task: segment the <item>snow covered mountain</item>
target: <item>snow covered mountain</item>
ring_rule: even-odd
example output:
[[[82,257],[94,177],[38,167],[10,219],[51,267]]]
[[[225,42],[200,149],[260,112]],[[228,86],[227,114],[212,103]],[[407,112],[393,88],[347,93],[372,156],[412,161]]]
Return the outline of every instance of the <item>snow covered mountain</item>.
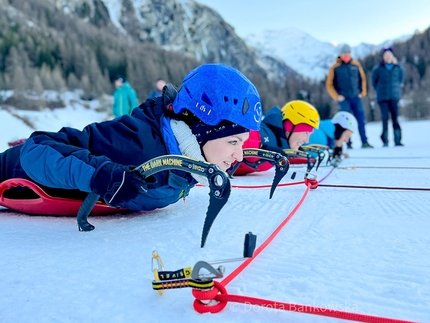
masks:
[[[327,74],[328,70],[339,53],[339,48],[344,44],[332,44],[328,42],[319,41],[310,35],[294,28],[274,31],[266,31],[260,34],[247,36],[246,41],[250,46],[255,48],[260,55],[269,55],[284,62],[300,74],[312,80],[323,80]],[[404,36],[375,45],[363,43],[352,48],[352,54],[354,58],[362,58],[396,42],[401,41],[405,41],[413,35],[404,35]]]
[[[164,1],[148,0],[133,0],[129,1],[107,0],[96,0],[89,2],[82,0],[54,0],[57,8],[94,24],[98,20],[97,17],[108,17],[109,25],[115,27],[125,35],[133,39],[152,43],[167,50],[179,51],[187,54],[203,62],[223,62],[239,69],[246,74],[250,74],[276,77],[280,74],[284,77],[290,74],[298,75],[293,71],[282,61],[273,62],[267,70],[268,61],[263,58],[257,57],[255,50],[248,47],[244,40],[236,34],[233,27],[227,23],[216,11],[193,0],[168,0]]]

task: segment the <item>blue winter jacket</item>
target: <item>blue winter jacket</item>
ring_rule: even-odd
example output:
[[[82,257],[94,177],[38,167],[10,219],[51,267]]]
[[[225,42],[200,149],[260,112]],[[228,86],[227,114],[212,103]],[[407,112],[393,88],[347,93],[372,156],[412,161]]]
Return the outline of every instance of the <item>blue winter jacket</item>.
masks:
[[[401,97],[401,89],[404,78],[404,74],[403,67],[396,63],[390,71],[385,66],[384,61],[375,66],[372,72],[372,85],[376,91],[377,97],[377,102],[388,100],[394,100],[398,101]]]
[[[309,144],[319,144],[329,146],[330,148],[334,148],[335,144],[335,126],[329,118],[328,120],[324,120],[320,121],[320,124],[318,129],[314,129],[314,130],[309,139]]]
[[[148,98],[148,99],[152,99],[162,95],[162,92],[157,89],[155,89],[149,93]]]
[[[281,110],[277,106],[270,109],[266,114],[260,125],[260,131],[262,148],[270,150],[277,151],[290,148],[288,141],[286,137],[285,132],[283,127],[282,114]]]
[[[90,124],[81,131],[73,128],[63,128],[57,132],[34,132],[24,145],[11,148],[0,155],[1,181],[16,177],[29,179],[45,188],[51,188],[50,193],[57,191],[57,196],[72,197],[76,196],[76,191],[91,192],[91,183],[93,176],[107,162],[112,161],[120,164],[137,166],[154,157],[169,154],[180,154],[179,148],[170,126],[169,120],[164,114],[163,97],[152,100],[148,100],[132,111],[132,115],[125,115],[110,121]],[[156,173],[148,184],[148,192],[129,202],[120,206],[132,210],[151,210],[169,205],[188,195],[189,190],[197,183],[189,173],[175,170]]]

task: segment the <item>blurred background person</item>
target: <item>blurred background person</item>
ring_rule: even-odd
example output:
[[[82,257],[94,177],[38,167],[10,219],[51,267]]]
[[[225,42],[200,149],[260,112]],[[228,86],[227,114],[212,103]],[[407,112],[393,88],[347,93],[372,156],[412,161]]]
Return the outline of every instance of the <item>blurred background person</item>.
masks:
[[[149,93],[148,98],[148,99],[152,99],[161,96],[162,92],[163,89],[166,84],[166,82],[164,79],[160,78],[156,80],[155,85],[155,89],[151,92]]]
[[[123,115],[129,115],[134,108],[138,106],[138,100],[136,92],[125,78],[124,76],[119,76],[114,80],[115,90],[113,96],[114,96],[114,100],[113,104],[112,113],[115,117],[119,117]]]
[[[335,64],[332,65],[329,71],[326,81],[326,87],[329,94],[332,98],[338,102],[341,111],[351,112],[357,120],[359,133],[362,143],[362,148],[374,148],[368,142],[365,129],[365,124],[366,122],[363,105],[362,98],[366,96],[367,92],[366,85],[366,77],[361,65],[357,60],[353,60],[351,56],[351,47],[345,43],[340,50],[340,54],[337,58]],[[348,148],[352,148],[352,144],[350,140],[348,143]]]
[[[400,125],[398,121],[398,116],[399,112],[398,103],[401,97],[401,89],[403,85],[404,76],[404,72],[403,68],[394,55],[392,48],[384,48],[382,54],[382,61],[372,69],[372,85],[376,92],[378,104],[380,108],[382,121],[382,131],[381,138],[384,147],[388,147],[388,125],[389,113],[391,116],[395,146],[404,146],[401,142],[402,137]]]

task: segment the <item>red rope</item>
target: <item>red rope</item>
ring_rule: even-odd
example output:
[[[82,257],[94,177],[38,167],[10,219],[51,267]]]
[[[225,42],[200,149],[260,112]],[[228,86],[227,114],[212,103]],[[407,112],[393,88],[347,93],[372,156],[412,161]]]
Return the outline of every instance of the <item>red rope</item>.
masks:
[[[270,184],[265,184],[261,185],[232,185],[232,188],[271,188],[272,185]],[[305,183],[305,181],[300,181],[298,182],[284,183],[280,183],[276,186],[279,187],[291,186]]]
[[[252,189],[257,188],[271,188],[272,185],[270,184],[264,184],[260,185],[233,185],[230,187],[235,188],[248,188]],[[299,181],[297,182],[285,183],[281,183],[277,185],[277,187],[290,186],[301,184],[305,183],[305,181]],[[196,186],[205,186],[201,184],[200,184],[196,184]]]
[[[344,188],[355,188],[372,189],[376,189],[397,190],[401,190],[426,191],[430,191],[430,187],[406,187],[386,186],[377,186],[359,185],[355,185],[335,184],[320,184],[319,186],[325,187]]]
[[[336,168],[332,167],[330,171],[319,181],[319,183],[323,182],[327,177],[331,175],[331,174],[334,170]]]
[[[264,184],[260,185],[233,185],[230,187],[234,188],[249,189],[268,188],[271,188],[272,184]],[[305,184],[310,180],[304,179],[306,180],[296,182],[284,183],[280,183],[276,186],[278,187],[283,187],[296,185],[301,184]],[[318,183],[322,182],[332,173],[335,168],[333,166],[332,168]],[[199,183],[195,186],[201,187],[205,186]]]
[[[319,184],[317,180],[313,180],[305,179],[304,182],[307,187],[302,197],[296,206],[277,228],[256,250],[252,258],[248,258],[229,275],[224,278],[221,282],[214,281],[214,288],[208,291],[204,291],[193,289],[192,292],[195,299],[193,305],[194,309],[199,313],[218,313],[224,309],[229,301],[251,305],[255,305],[273,309],[283,310],[324,316],[360,322],[381,323],[415,323],[411,321],[409,321],[368,315],[337,310],[326,308],[280,302],[245,296],[228,294],[227,289],[224,287],[233,280],[268,246],[282,229],[286,225],[303,203],[310,189],[317,188]],[[332,172],[334,168],[321,180],[325,180]],[[289,183],[291,186],[298,183]],[[320,186],[328,186],[323,184]],[[269,185],[264,187],[271,187]]]
[[[193,295],[196,299],[193,305],[196,311],[200,313],[216,313],[224,309],[229,301],[249,305],[254,305],[264,307],[271,310],[274,309],[317,315],[353,321],[375,323],[415,323],[415,322],[369,315],[348,312],[327,308],[281,302],[252,297],[238,295],[228,294],[226,289],[220,283],[216,282],[211,296],[216,296],[212,299],[218,302],[217,304],[206,304],[201,301],[211,300],[207,297],[206,293],[198,290],[193,290]]]
[[[222,286],[226,286],[230,282],[252,262],[267,246],[276,236],[294,215],[298,209],[302,204],[309,191],[310,187],[308,185],[302,197],[298,203],[288,216],[284,220],[272,234],[256,249],[252,258],[248,258],[232,272],[221,281]]]
[[[364,169],[405,169],[422,170],[426,170],[430,169],[430,167],[416,167],[412,166],[408,167],[402,166],[350,166],[346,167],[338,167],[336,168],[345,170]]]

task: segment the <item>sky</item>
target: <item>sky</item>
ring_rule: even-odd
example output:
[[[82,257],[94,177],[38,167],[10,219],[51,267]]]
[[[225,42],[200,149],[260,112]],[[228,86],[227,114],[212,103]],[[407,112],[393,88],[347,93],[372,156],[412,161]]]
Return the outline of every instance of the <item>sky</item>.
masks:
[[[235,28],[237,34],[241,37],[245,37],[250,34],[257,34],[267,30],[280,30],[292,27],[305,32],[319,40],[334,43],[347,43],[354,47],[363,42],[373,44],[379,44],[386,40],[398,37],[407,34],[412,34],[416,30],[426,30],[430,25],[430,0],[365,0],[357,1],[321,0],[305,0],[301,1],[277,0],[195,0],[214,9],[231,25]]]

